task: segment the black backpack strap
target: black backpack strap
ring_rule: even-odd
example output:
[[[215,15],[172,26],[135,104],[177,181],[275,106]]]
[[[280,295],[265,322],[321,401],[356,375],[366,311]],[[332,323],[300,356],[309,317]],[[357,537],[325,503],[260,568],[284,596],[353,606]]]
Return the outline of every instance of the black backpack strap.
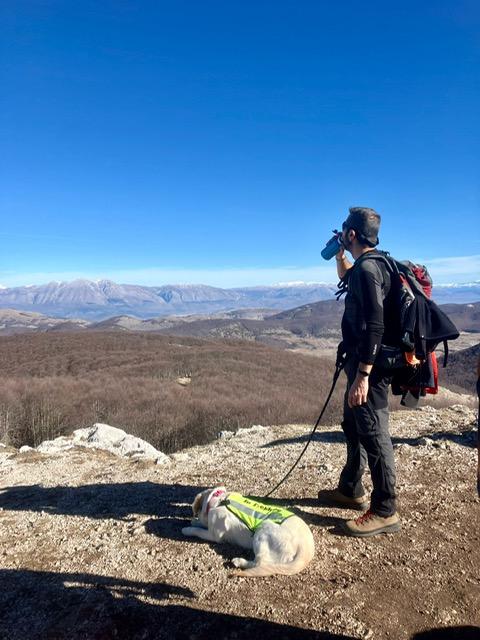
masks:
[[[338,302],[342,296],[348,292],[348,286],[349,280],[353,267],[347,270],[343,277],[340,280],[337,285],[337,290],[334,294]]]
[[[389,256],[388,252],[377,250],[375,252],[369,251],[363,254],[356,260],[355,264],[366,259],[373,259],[382,261],[388,268],[391,273],[398,273],[398,268],[394,259]]]
[[[337,286],[337,290],[334,295],[335,295],[337,301],[339,301],[342,295],[346,294],[348,290],[348,284],[346,280],[342,278],[338,283]]]
[[[424,361],[427,357],[427,342],[426,338],[427,320],[426,316],[427,314],[427,305],[423,298],[417,298],[414,302],[416,320],[414,329],[415,335],[415,355]]]
[[[444,369],[447,365],[448,358],[449,352],[448,341],[446,340],[443,341],[444,349],[443,367]]]
[[[349,279],[351,275],[352,271],[359,262],[368,259],[375,259],[380,261],[386,265],[390,273],[395,273],[395,268],[398,274],[398,270],[395,264],[392,266],[391,262],[388,258],[388,254],[385,252],[381,252],[377,250],[375,253],[370,251],[365,253],[356,260],[352,267],[348,269],[337,285],[337,290],[334,294],[338,302],[342,296],[348,292]]]

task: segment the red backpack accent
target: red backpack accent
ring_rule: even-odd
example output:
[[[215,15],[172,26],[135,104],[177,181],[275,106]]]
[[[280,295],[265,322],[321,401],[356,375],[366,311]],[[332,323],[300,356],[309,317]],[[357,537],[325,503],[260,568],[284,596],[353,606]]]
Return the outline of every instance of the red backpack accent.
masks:
[[[433,351],[430,355],[431,361],[431,365],[434,383],[432,387],[425,387],[425,394],[438,394],[438,364],[436,355]]]
[[[421,286],[425,294],[429,298],[431,298],[432,290],[432,280],[425,266],[412,263],[408,263],[408,266],[415,277],[417,281]]]

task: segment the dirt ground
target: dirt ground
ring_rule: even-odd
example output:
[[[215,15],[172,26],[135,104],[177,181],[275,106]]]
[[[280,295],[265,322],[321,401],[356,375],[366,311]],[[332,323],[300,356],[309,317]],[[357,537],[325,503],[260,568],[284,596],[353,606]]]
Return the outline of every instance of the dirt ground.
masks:
[[[103,452],[76,448],[56,456],[17,452],[0,446],[0,632],[1,640],[109,639],[216,638],[356,638],[361,639],[480,638],[480,529],[479,502],[476,496],[476,433],[474,412],[460,404],[446,409],[393,413],[391,423],[398,469],[399,510],[402,520],[402,532],[360,540],[344,536],[340,524],[355,513],[316,505],[317,489],[334,487],[345,455],[340,427],[321,429],[296,471],[278,491],[277,500],[291,507],[311,525],[316,545],[316,557],[303,573],[295,576],[246,579],[229,577],[229,560],[243,551],[227,545],[214,545],[182,537],[180,530],[190,517],[190,504],[200,488],[224,484],[229,489],[262,496],[284,475],[302,448],[311,425],[290,425],[267,428],[256,427],[174,455],[168,466],[122,459]]]

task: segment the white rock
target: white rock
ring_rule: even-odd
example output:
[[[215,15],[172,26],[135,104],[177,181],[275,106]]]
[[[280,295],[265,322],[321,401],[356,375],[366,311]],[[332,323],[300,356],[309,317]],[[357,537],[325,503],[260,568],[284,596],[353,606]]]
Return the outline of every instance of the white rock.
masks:
[[[120,429],[112,426],[100,423],[96,423],[91,427],[74,431],[73,436],[73,443],[78,445],[106,450],[119,456],[124,457],[140,458],[154,460],[158,463],[169,463],[170,459],[165,454],[154,448],[151,444]]]
[[[2,443],[0,443],[0,448],[6,448],[6,445]]]
[[[34,449],[34,448],[27,445],[20,446],[19,453],[24,453],[29,451],[33,451]]]
[[[168,456],[154,448],[151,444],[120,429],[101,423],[96,423],[92,427],[75,430],[71,436],[61,436],[53,440],[43,441],[35,450],[47,454],[59,454],[76,446],[106,450],[118,456],[153,460],[160,464],[170,463]],[[21,451],[31,449],[22,447]]]
[[[38,451],[42,453],[49,454],[53,454],[60,453],[66,450],[70,449],[74,446],[70,437],[65,436],[61,436],[53,440],[48,440],[41,443],[36,449]]]

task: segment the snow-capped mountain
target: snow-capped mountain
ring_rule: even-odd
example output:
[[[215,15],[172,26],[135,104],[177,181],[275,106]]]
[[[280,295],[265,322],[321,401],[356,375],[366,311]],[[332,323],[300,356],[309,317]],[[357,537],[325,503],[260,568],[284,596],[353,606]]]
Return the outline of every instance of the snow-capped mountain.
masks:
[[[257,308],[284,309],[306,303],[332,298],[336,286],[321,284],[303,284],[227,289],[218,288],[205,285],[168,285],[153,287],[118,284],[109,280],[92,281],[88,280],[77,280],[70,282],[52,282],[42,285],[7,288],[0,290],[0,308],[40,312],[54,317],[96,319],[106,318],[115,315],[127,314],[144,318],[161,315],[207,313],[254,307]]]
[[[113,316],[126,315],[142,318],[171,315],[212,314],[236,309],[257,308],[277,310],[285,310],[320,301],[333,299],[336,285],[321,283],[287,282],[276,285],[226,289],[204,285],[180,285],[146,286],[116,283],[109,280],[92,281],[88,280],[76,280],[71,282],[51,282],[47,284],[0,289],[0,308],[42,313],[54,317],[99,320]],[[460,304],[480,301],[480,281],[457,285],[438,285],[434,287],[433,297],[440,304],[456,303]]]
[[[460,304],[471,303],[480,301],[480,279],[469,283],[457,284],[434,285],[432,296],[438,304],[446,304],[455,303]]]

